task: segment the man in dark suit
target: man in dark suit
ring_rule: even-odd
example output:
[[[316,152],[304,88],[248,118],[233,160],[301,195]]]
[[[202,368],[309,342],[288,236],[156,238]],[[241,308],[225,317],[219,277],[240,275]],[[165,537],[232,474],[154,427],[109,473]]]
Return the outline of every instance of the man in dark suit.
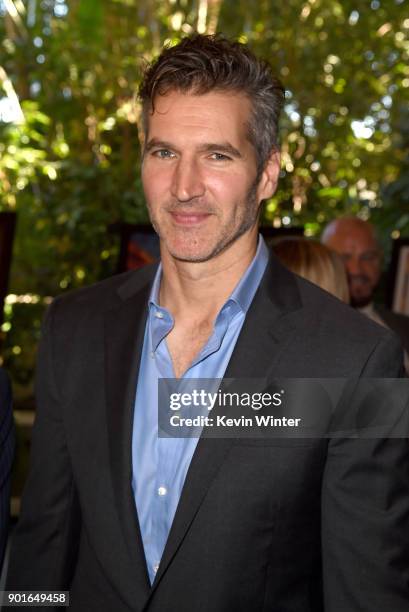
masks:
[[[352,306],[376,322],[391,329],[399,336],[406,351],[406,365],[409,373],[409,317],[402,314],[392,312],[385,307],[374,302],[374,294],[379,282],[382,270],[382,264],[383,254],[374,229],[370,222],[351,216],[337,218],[330,222],[325,228],[322,235],[322,242],[341,256],[344,262],[347,275]]]
[[[217,37],[194,36],[165,51],[146,73],[141,89],[145,126],[142,178],[152,222],[161,239],[161,265],[132,272],[56,299],[47,314],[40,351],[37,382],[38,409],[33,438],[31,466],[11,557],[7,589],[70,589],[71,610],[89,612],[249,612],[265,610],[273,612],[407,611],[409,600],[408,581],[409,459],[406,439],[239,438],[162,438],[157,436],[157,382],[162,378],[239,378],[399,376],[402,368],[402,352],[395,337],[321,290],[287,271],[269,254],[256,229],[262,201],[273,194],[278,176],[277,122],[284,91],[267,64],[256,59],[245,46]]]
[[[10,503],[10,481],[11,471],[14,455],[14,429],[10,383],[4,370],[0,368],[0,574],[7,542],[9,525]]]

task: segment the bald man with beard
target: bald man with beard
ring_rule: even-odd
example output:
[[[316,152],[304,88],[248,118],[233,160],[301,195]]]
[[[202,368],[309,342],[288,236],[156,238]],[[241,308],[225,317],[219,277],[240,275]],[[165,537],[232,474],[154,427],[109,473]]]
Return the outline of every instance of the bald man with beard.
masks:
[[[356,217],[341,217],[330,222],[324,229],[321,242],[339,254],[343,260],[346,269],[350,294],[350,302],[352,306],[376,322],[394,331],[400,338],[405,350],[405,363],[406,369],[409,374],[409,317],[393,312],[381,305],[375,304],[373,298],[381,276],[383,255],[382,251],[372,224]]]

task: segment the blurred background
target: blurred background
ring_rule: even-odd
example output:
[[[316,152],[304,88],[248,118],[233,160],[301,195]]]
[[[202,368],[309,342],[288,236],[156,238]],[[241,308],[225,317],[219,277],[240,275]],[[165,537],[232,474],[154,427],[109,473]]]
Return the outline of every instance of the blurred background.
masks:
[[[120,248],[119,223],[148,223],[139,175],[140,155],[140,110],[135,96],[143,66],[158,54],[163,44],[173,44],[190,32],[212,33],[219,31],[249,44],[256,53],[268,59],[286,86],[286,102],[282,120],[282,171],[278,191],[266,205],[263,223],[271,228],[303,228],[305,235],[318,237],[324,224],[335,216],[351,212],[377,225],[388,258],[393,240],[409,237],[409,12],[406,0],[261,0],[254,2],[231,0],[0,0],[0,213],[16,213],[16,227],[1,330],[1,358],[13,381],[19,445],[16,479],[23,478],[33,409],[33,375],[42,315],[52,296],[102,279],[117,271]],[[7,235],[10,243],[12,227],[9,222]]]

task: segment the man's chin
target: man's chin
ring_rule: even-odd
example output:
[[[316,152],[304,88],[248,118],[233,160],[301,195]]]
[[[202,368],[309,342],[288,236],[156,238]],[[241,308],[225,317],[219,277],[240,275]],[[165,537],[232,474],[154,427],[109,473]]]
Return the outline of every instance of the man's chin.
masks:
[[[201,263],[207,261],[213,257],[214,255],[213,251],[202,249],[204,248],[192,247],[188,248],[188,247],[181,248],[175,247],[168,245],[167,250],[172,259],[182,262]]]
[[[350,301],[350,305],[354,308],[362,309],[369,305],[372,301],[372,295],[360,296],[352,296],[351,294]]]
[[[171,257],[175,260],[182,262],[199,263],[204,263],[216,257],[230,245],[232,241],[221,240],[217,242],[205,244],[205,241],[202,239],[194,243],[173,243],[168,242],[166,245],[166,249]]]

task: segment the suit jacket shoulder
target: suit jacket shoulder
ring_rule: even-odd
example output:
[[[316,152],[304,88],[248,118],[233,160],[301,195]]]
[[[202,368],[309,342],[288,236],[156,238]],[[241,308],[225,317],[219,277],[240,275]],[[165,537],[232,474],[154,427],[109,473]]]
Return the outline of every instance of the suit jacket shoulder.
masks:
[[[157,264],[151,264],[138,270],[134,270],[115,275],[92,285],[65,293],[58,296],[52,302],[58,304],[58,309],[62,308],[65,314],[73,310],[77,315],[79,311],[85,312],[90,311],[94,313],[108,310],[113,307],[118,303],[118,299],[125,299],[152,283],[157,268]]]
[[[248,334],[248,346],[261,338],[256,329],[263,328],[277,339],[285,349],[280,360],[280,365],[294,377],[355,377],[361,375],[372,354],[379,346],[386,344],[395,354],[393,376],[397,375],[400,369],[396,366],[402,353],[399,341],[391,331],[375,323],[314,284],[288,271],[276,258],[272,257],[259,289],[248,313],[243,334]],[[291,363],[286,360],[287,354],[291,354]],[[392,370],[386,368],[384,375]],[[379,369],[380,377],[383,372]]]

